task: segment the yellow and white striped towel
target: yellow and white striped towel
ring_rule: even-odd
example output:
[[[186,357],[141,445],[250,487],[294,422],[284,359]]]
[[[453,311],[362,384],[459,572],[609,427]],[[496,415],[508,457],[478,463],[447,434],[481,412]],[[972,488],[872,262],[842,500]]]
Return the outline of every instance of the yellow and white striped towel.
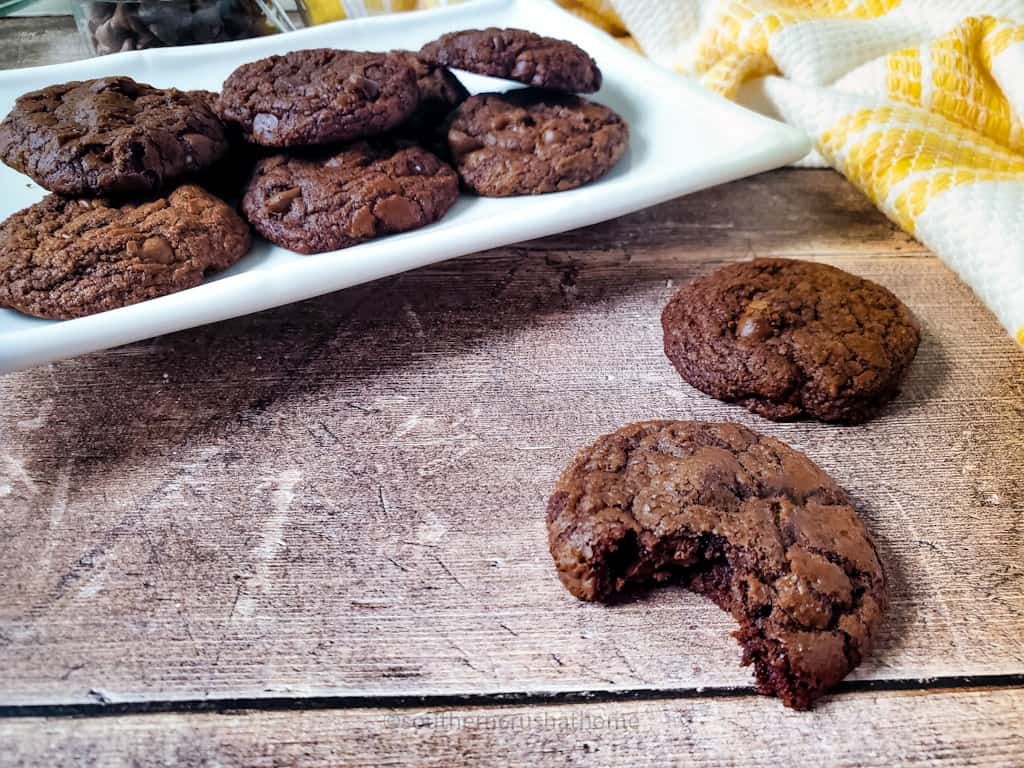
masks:
[[[808,132],[817,149],[802,164],[828,164],[843,173],[889,217],[933,250],[974,289],[1018,342],[1024,346],[1024,0],[558,0],[564,6],[639,48],[659,63],[702,80],[708,87],[745,104],[757,106]],[[365,0],[365,6],[399,9],[443,4],[446,0]],[[362,0],[344,0],[344,6],[364,5]]]
[[[647,54],[664,65],[693,76],[724,95],[767,110],[806,131],[815,141],[817,153],[804,164],[822,162],[837,169],[859,187],[886,215],[933,250],[973,288],[1020,344],[1024,345],[1024,0],[610,0],[621,28],[627,29]],[[581,0],[591,13],[603,7],[602,0]]]

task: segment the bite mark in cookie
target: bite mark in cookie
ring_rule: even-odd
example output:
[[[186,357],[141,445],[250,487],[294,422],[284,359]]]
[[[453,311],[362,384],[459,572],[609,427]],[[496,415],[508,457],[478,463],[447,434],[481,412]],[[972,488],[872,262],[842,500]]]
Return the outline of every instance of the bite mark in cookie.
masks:
[[[787,706],[803,709],[838,682],[868,654],[887,602],[884,574],[872,541],[846,493],[807,457],[780,442],[737,425],[676,421],[634,423],[602,437],[579,453],[560,478],[548,502],[547,519],[550,550],[563,585],[580,600],[612,601],[628,591],[648,584],[677,581],[710,598],[736,618],[744,665],[752,664],[760,691],[780,697]]]

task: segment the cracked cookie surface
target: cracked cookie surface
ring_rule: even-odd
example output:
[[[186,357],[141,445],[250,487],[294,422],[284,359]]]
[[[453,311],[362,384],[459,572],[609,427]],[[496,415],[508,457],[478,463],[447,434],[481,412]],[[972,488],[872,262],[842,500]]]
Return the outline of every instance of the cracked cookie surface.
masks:
[[[141,203],[120,204],[102,199],[73,199],[51,194],[38,203],[15,214],[0,224],[0,305],[48,319],[70,319],[120,307],[197,286],[209,272],[229,267],[248,251],[250,243],[249,227],[227,204],[194,185],[183,185],[164,197]]]
[[[272,242],[300,253],[316,253],[344,248],[385,234],[401,232],[424,226],[442,217],[455,202],[458,195],[458,180],[453,170],[434,155],[419,147],[377,146],[363,141],[330,154],[309,157],[275,156],[259,162],[243,200],[243,212],[259,233]]]
[[[451,153],[464,184],[480,195],[497,197],[555,192],[575,188],[601,177],[620,160],[628,145],[629,127],[613,110],[584,98],[530,89],[520,89],[504,94],[484,94],[472,96],[460,105],[449,128],[448,140]]]
[[[26,174],[48,190],[72,196],[149,193],[186,174],[197,172],[213,164],[228,148],[224,127],[209,105],[211,94],[200,91],[188,92],[156,88],[125,77],[110,77],[51,86],[19,97],[13,109],[0,126],[0,158],[11,167]]]
[[[479,74],[517,81],[531,86],[573,93],[592,93],[600,88],[602,80],[601,72],[594,60],[583,50],[569,41],[546,37],[521,29],[492,28],[458,31],[446,34],[422,47],[419,55],[430,62]]]
[[[789,259],[757,259],[724,267],[679,289],[662,314],[665,354],[689,384],[718,399],[737,403],[762,416],[778,420],[807,415],[827,422],[858,423],[870,418],[898,393],[901,381],[915,355],[920,337],[915,319],[898,298],[882,286],[827,265]]]
[[[225,81],[218,103],[218,112],[224,120],[238,125],[247,140],[260,145],[279,147],[314,145],[352,140],[375,135],[391,129],[410,116],[418,104],[417,75],[402,54],[349,51],[322,48],[296,51],[263,59],[240,66]]]
[[[857,665],[868,654],[887,602],[884,574],[870,537],[845,492],[804,455],[782,443],[737,425],[678,421],[652,421],[627,425],[580,452],[559,479],[546,507],[549,544],[562,584],[580,600],[610,601],[631,590],[648,584],[674,581],[707,596],[733,615],[740,627],[734,635],[743,648],[743,665],[753,664],[759,690],[779,697],[787,706],[804,709]]]

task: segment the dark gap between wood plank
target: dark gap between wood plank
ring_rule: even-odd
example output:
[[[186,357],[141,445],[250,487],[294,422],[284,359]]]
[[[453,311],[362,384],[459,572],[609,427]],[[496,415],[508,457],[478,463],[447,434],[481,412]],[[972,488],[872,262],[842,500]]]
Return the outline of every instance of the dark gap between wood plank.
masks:
[[[551,705],[714,698],[761,697],[753,687],[710,687],[671,689],[631,689],[596,691],[477,693],[453,694],[294,697],[283,696],[130,702],[86,703],[46,705],[0,705],[0,719],[35,717],[103,717],[146,714],[223,713],[250,711],[284,711],[342,709],[384,709],[532,705]],[[977,688],[1024,688],[1024,673],[914,679],[844,681],[832,691],[837,694],[867,692],[935,691]]]

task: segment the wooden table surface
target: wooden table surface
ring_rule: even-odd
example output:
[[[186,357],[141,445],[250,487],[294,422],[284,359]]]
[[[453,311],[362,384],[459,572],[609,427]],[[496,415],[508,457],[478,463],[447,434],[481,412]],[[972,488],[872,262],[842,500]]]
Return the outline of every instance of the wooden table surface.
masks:
[[[781,170],[707,191],[591,228],[451,261],[297,304],[0,378],[0,765],[458,765],[462,764],[733,765],[1021,765],[1024,746],[1024,356],[970,291],[926,249],[887,222],[849,183],[830,171]],[[877,539],[892,585],[893,601],[875,654],[811,713],[795,713],[754,692],[725,615],[707,601],[670,586],[616,608],[580,603],[559,585],[545,544],[545,495],[577,447],[627,422],[651,417],[738,421],[801,448],[851,491]],[[658,313],[676,286],[724,263],[758,254],[820,259],[885,284],[902,297],[920,319],[924,338],[901,397],[876,420],[852,429],[806,422],[774,424],[699,394],[680,380],[662,354]],[[67,19],[0,21],[3,66],[28,65],[78,56]]]

